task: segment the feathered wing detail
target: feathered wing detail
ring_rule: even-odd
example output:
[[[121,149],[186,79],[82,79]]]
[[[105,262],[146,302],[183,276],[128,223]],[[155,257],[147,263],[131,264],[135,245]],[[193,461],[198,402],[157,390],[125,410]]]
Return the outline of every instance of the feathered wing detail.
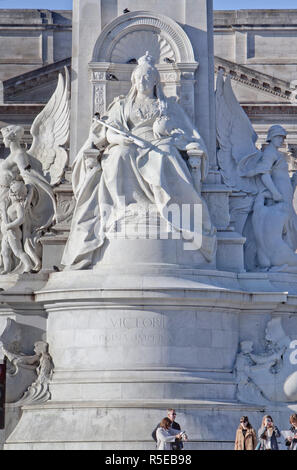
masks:
[[[54,93],[45,107],[35,119],[31,128],[31,133],[33,137],[33,141],[30,149],[28,153],[35,158],[41,163],[43,172],[48,182],[52,186],[60,182],[68,159],[67,151],[62,147],[67,143],[69,138],[70,116],[70,85],[69,72],[65,66],[65,81],[62,74],[59,74],[57,87]]]
[[[218,155],[218,161],[225,184],[237,190],[252,194],[256,194],[257,190],[255,179],[248,176],[248,169],[250,166],[254,167],[261,157],[263,153],[257,149],[255,144],[258,138],[248,117],[237,100],[232,89],[230,77],[228,77],[224,80],[223,72],[219,71],[217,79],[216,100],[216,117],[217,137],[219,145]]]

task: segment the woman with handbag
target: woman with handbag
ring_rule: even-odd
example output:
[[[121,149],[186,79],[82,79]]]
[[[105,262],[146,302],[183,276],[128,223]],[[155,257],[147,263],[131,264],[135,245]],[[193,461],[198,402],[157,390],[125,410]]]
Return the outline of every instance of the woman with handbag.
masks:
[[[279,429],[274,424],[272,417],[269,415],[265,415],[263,418],[261,427],[258,432],[258,436],[260,440],[261,446],[261,450],[279,450],[277,439],[281,436]]]
[[[255,450],[257,443],[257,438],[256,433],[249,421],[248,416],[241,417],[239,426],[236,433],[235,444],[234,450]]]

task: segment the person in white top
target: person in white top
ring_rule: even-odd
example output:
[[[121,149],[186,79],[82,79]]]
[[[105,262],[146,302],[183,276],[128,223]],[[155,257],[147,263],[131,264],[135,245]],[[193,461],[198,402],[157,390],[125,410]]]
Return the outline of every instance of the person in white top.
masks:
[[[261,444],[261,449],[264,450],[279,450],[277,439],[281,435],[279,430],[276,425],[275,425],[271,416],[269,415],[265,415],[262,421],[262,425],[258,432],[258,436],[260,440]]]
[[[172,424],[169,418],[165,416],[161,422],[159,427],[156,432],[157,442],[157,449],[160,450],[171,450],[171,448],[170,444],[176,440],[177,439],[178,439],[182,440],[184,435],[183,433],[177,430],[173,429],[172,430],[171,424]]]

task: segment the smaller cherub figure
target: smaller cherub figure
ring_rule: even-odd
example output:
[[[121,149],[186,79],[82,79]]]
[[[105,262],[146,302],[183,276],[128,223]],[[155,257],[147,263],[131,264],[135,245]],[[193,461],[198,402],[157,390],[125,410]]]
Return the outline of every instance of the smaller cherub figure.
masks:
[[[43,341],[39,341],[34,344],[34,350],[35,354],[39,357],[39,365],[36,370],[38,376],[35,384],[45,384],[51,379],[54,366],[51,355],[49,353],[49,344]]]
[[[23,272],[29,272],[34,268],[30,258],[23,248],[23,243],[22,224],[24,223],[26,215],[26,207],[29,202],[29,196],[26,186],[23,181],[12,181],[9,191],[9,197],[5,200],[1,201],[0,210],[2,239],[1,250],[2,261],[4,269],[2,270],[1,274],[6,274],[12,271],[12,254],[21,261],[15,270],[16,272],[22,262],[23,268],[24,266]]]

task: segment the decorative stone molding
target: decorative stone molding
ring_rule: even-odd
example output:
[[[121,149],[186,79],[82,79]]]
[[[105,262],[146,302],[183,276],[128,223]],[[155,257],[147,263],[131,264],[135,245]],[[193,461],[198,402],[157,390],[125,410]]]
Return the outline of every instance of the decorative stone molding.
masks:
[[[242,83],[247,86],[272,94],[288,101],[289,102],[296,102],[297,98],[296,90],[294,91],[290,87],[290,83],[256,71],[249,68],[224,59],[216,56],[215,59],[215,69],[216,73],[221,70],[230,75],[231,79]]]
[[[184,31],[176,22],[169,18],[152,12],[140,11],[123,15],[112,22],[102,31],[95,45],[92,61],[89,66],[90,70],[90,78],[92,82],[93,108],[93,113],[98,112],[102,115],[114,98],[119,95],[126,94],[130,87],[131,75],[137,60],[148,50],[156,62],[164,93],[167,97],[176,96],[190,117],[194,121],[194,95],[195,73],[198,67],[190,40]]]
[[[171,45],[166,38],[165,38],[159,33],[150,30],[146,31],[137,30],[127,34],[119,40],[112,51],[110,58],[110,62],[119,63],[127,63],[130,61],[142,56],[144,51],[150,50],[150,53],[157,63],[162,63],[168,60],[174,62],[176,61],[175,53]],[[134,57],[131,57],[131,50],[133,53]]]
[[[104,113],[106,105],[106,88],[105,84],[101,83],[100,84],[96,84],[94,88],[94,110],[95,112],[100,114],[101,115]]]
[[[283,105],[243,105],[242,107],[246,113],[250,116],[259,116],[266,115],[266,119],[268,114],[269,117],[270,116],[274,117],[276,115],[283,115],[296,116],[297,110],[297,106],[289,105],[291,106],[289,106],[285,104]]]
[[[29,72],[10,79],[3,82],[3,91],[4,103],[8,102],[15,101],[14,95],[17,93],[33,89],[40,86],[44,85],[48,85],[49,82],[57,80],[59,73],[63,73],[65,66],[70,70],[71,62],[71,58],[67,58],[67,59],[60,61],[54,63],[34,70]]]
[[[132,38],[126,35],[145,30],[146,35],[141,35],[148,40],[148,32],[154,33],[155,35],[159,35],[159,44],[160,48],[163,52],[167,51],[176,62],[195,62],[195,59],[192,46],[188,37],[182,28],[176,22],[169,18],[149,11],[138,11],[123,15],[117,18],[106,27],[105,27],[97,41],[94,50],[92,62],[101,62],[103,61],[112,62],[112,57],[117,57],[115,48]],[[134,42],[130,45],[130,50],[135,48]],[[144,54],[140,51],[140,55]]]

